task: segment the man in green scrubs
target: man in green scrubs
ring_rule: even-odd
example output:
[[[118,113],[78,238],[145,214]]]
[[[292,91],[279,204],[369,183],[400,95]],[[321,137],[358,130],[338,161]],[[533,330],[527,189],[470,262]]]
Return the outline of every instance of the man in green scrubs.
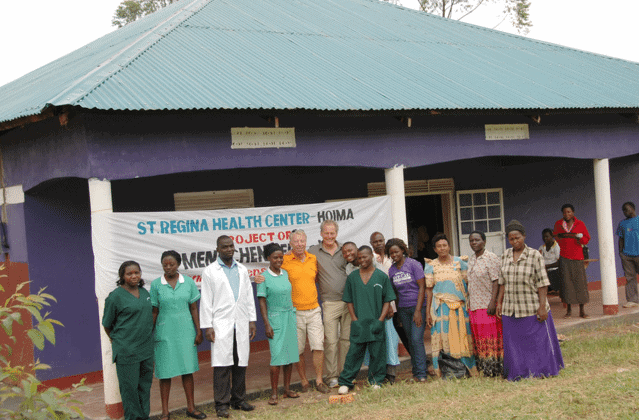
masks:
[[[353,386],[353,381],[356,377],[361,367],[367,348],[370,354],[370,360],[368,377],[369,383],[378,388],[384,379],[386,372],[385,322],[386,314],[390,309],[390,302],[396,299],[395,295],[388,277],[384,272],[376,268],[373,263],[373,250],[368,246],[363,246],[358,249],[357,259],[360,268],[349,275],[347,279],[343,295],[343,301],[347,303],[348,309],[352,319],[350,335],[350,345],[343,370],[339,378],[339,394],[346,394]]]

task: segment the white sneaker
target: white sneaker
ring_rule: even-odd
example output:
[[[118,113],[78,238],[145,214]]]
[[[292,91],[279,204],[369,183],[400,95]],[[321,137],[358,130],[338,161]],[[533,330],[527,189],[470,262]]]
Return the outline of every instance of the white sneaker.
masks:
[[[377,384],[374,385],[373,386],[372,384],[371,389],[376,390],[381,389],[381,386]]]
[[[338,387],[338,380],[336,379],[331,379],[328,384],[329,388],[334,388]]]
[[[622,305],[623,308],[631,308],[639,306],[639,303],[634,302],[630,301],[629,301]]]
[[[344,395],[348,394],[349,390],[350,389],[346,386],[340,386],[338,390],[338,394],[340,395]]]

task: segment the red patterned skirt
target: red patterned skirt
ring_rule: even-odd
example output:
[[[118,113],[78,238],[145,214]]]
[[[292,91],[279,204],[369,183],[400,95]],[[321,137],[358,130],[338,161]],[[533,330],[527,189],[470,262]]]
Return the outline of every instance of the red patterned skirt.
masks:
[[[497,376],[503,376],[503,332],[501,319],[494,316],[488,315],[486,309],[479,309],[469,313],[471,329],[474,338],[475,350],[475,354],[478,370],[486,376],[492,377]]]

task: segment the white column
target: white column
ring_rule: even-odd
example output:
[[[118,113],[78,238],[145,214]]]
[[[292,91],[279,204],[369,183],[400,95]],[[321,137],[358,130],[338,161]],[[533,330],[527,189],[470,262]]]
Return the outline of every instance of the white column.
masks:
[[[618,296],[614,246],[613,225],[611,202],[609,167],[609,163],[608,159],[594,159],[595,196],[596,204],[596,210],[599,244],[599,254],[604,314],[616,314],[618,311]]]
[[[119,385],[115,365],[112,361],[112,350],[110,341],[102,326],[102,322],[105,300],[106,296],[101,293],[97,292],[98,288],[96,286],[96,291],[99,313],[101,345],[104,391],[104,395],[107,415],[112,418],[119,418],[122,411],[121,400],[119,389]],[[101,225],[96,218],[96,214],[112,213],[112,197],[110,181],[91,178],[89,181],[89,190],[91,214],[91,222],[93,249],[97,248],[96,244],[98,239],[104,240],[104,236],[108,233],[101,229]],[[100,281],[99,276],[100,276],[102,263],[99,256],[94,253],[95,257],[94,268],[95,272],[96,284]]]
[[[392,168],[385,169],[386,193],[391,196],[391,203],[393,227],[393,237],[399,238],[407,242],[408,240],[407,220],[406,211],[405,197],[403,165],[397,165]]]

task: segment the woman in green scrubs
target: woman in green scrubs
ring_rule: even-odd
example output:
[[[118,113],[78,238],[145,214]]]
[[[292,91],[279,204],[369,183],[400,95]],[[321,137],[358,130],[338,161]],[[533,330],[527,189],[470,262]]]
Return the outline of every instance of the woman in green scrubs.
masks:
[[[120,267],[118,271],[119,278],[117,282],[118,287],[110,293],[105,302],[102,324],[111,341],[113,358],[116,368],[125,417],[125,420],[145,420],[149,418],[150,408],[150,390],[152,382],[153,368],[153,321],[151,299],[148,291],[142,287],[144,282],[141,278],[141,270],[139,264],[134,261],[125,261]]]

